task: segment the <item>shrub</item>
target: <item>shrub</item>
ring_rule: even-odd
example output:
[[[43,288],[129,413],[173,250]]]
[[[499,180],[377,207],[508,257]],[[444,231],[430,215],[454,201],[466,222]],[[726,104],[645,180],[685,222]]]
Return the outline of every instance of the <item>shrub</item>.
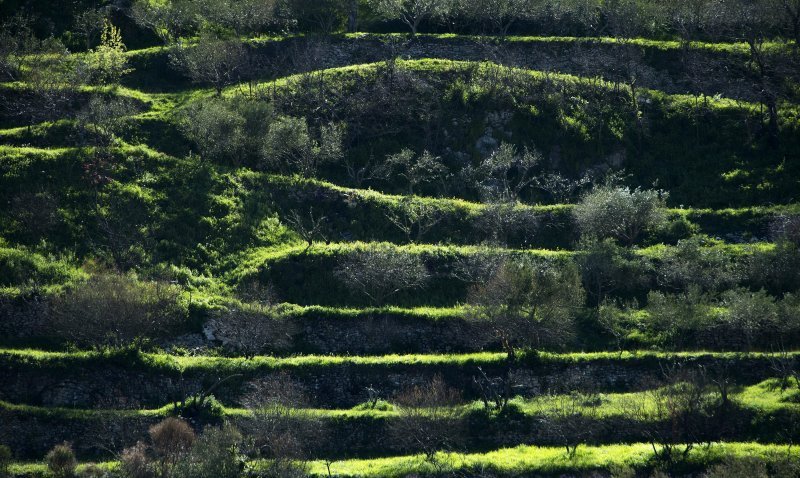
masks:
[[[180,287],[156,282],[140,282],[131,276],[109,273],[101,273],[52,300],[50,329],[56,339],[70,341],[83,346],[120,348],[141,339],[150,339],[173,333],[186,323],[187,311],[180,301]]]
[[[739,283],[742,277],[742,267],[735,259],[733,255],[726,252],[723,248],[717,247],[715,242],[699,235],[685,240],[679,241],[673,253],[661,259],[657,267],[659,284],[666,289],[686,291],[694,287],[706,292],[720,292],[735,286]]]
[[[120,466],[122,474],[125,478],[156,478],[156,471],[147,454],[147,446],[140,441],[132,447],[124,449],[120,457]]]
[[[745,458],[729,456],[724,458],[722,462],[710,468],[704,476],[707,478],[768,478],[770,475],[767,469],[766,463],[759,459],[749,457]]]
[[[45,459],[49,471],[53,474],[55,478],[69,478],[75,476],[75,472],[77,467],[77,461],[73,450],[71,444],[66,442],[57,445],[47,453]]]
[[[152,443],[153,449],[165,468],[169,469],[173,467],[183,456],[189,452],[196,439],[195,432],[188,423],[178,418],[170,417],[149,428],[149,435]]]
[[[240,452],[240,447],[243,437],[233,425],[227,423],[220,427],[207,428],[200,437],[196,440],[189,453],[185,455],[177,465],[172,476],[183,478],[239,478],[245,463]]]
[[[101,44],[95,49],[89,52],[86,57],[86,66],[88,70],[89,80],[94,83],[103,85],[118,83],[122,77],[132,71],[129,67],[125,54],[125,46],[122,41],[121,30],[105,19],[101,35]]]
[[[458,391],[447,386],[441,376],[437,375],[427,384],[412,387],[398,394],[394,400],[397,405],[398,417],[390,422],[390,433],[404,450],[423,453],[425,460],[437,468],[443,465],[437,452],[452,450],[456,447],[462,438],[463,429],[462,412],[458,405],[461,397]]]
[[[665,212],[667,194],[662,191],[642,190],[638,188],[632,191],[626,187],[617,187],[605,186],[597,189],[585,196],[580,204],[575,206],[574,215],[583,236],[602,239],[610,237],[627,245],[632,245],[639,239],[644,232],[654,230],[665,222],[666,217]]]
[[[198,149],[198,153],[205,158],[215,161],[227,160],[237,162],[243,157],[245,146],[245,118],[222,100],[193,102],[183,110],[179,117],[179,128],[186,138],[195,144]]]

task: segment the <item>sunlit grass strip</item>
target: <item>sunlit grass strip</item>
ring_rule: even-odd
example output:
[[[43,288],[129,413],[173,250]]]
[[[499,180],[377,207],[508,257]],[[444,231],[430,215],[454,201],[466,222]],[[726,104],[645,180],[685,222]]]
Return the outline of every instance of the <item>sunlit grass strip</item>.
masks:
[[[779,411],[800,411],[800,389],[792,379],[787,390],[781,390],[779,379],[772,378],[750,386],[732,386],[728,397],[740,407],[757,412],[767,413]],[[0,401],[0,410],[26,415],[67,420],[86,420],[106,417],[123,418],[157,418],[169,416],[173,409],[172,403],[156,409],[82,409],[18,404]],[[624,393],[602,393],[590,396],[593,402],[570,405],[570,410],[581,412],[598,419],[624,418],[631,403],[655,412],[654,390],[640,392]],[[301,416],[308,415],[326,419],[389,419],[398,416],[398,410],[389,402],[382,402],[380,407],[374,409],[365,403],[349,409],[317,409],[305,408],[292,410]],[[510,404],[528,417],[553,416],[565,402],[574,398],[568,395],[544,395],[531,398],[518,397],[511,400]],[[483,412],[483,405],[479,399],[456,407],[466,414]],[[247,408],[223,407],[225,416],[233,418],[253,416]]]
[[[552,447],[521,446],[484,453],[465,454],[453,453],[441,453],[436,456],[439,462],[448,464],[452,470],[482,469],[499,473],[504,476],[535,475],[553,475],[594,471],[608,471],[613,467],[627,467],[639,470],[648,470],[652,468],[653,450],[649,444],[639,443],[599,446],[580,446],[572,459],[566,455],[563,448]],[[419,455],[383,458],[343,460],[330,463],[331,473],[337,477],[391,478],[407,476],[411,474],[430,475],[435,473],[434,468]],[[729,457],[747,457],[769,463],[796,456],[796,451],[786,445],[766,445],[749,442],[713,443],[710,447],[698,447],[688,455],[686,465],[699,470]],[[12,476],[23,477],[47,475],[47,467],[42,463],[13,463],[10,468]],[[310,470],[313,476],[329,477],[326,462],[319,460],[310,463]],[[118,461],[93,463],[102,469],[111,471],[119,467]],[[263,466],[264,462],[249,462],[251,468]],[[89,463],[84,463],[77,468],[79,472]]]
[[[29,349],[0,349],[0,361],[39,367],[67,367],[114,362],[123,367],[161,369],[179,372],[196,370],[233,371],[241,372],[276,369],[318,369],[348,365],[369,367],[412,366],[467,366],[499,364],[506,360],[506,354],[498,352],[487,352],[464,354],[420,354],[369,356],[327,356],[313,355],[284,358],[258,356],[251,359],[208,356],[182,356],[124,351],[120,353],[88,351],[74,352],[57,352]],[[528,361],[539,364],[570,365],[597,362],[615,363],[680,360],[769,360],[780,355],[767,353],[697,352],[671,352],[628,351],[624,352],[595,352],[519,354],[519,359],[523,364]],[[793,356],[800,357],[800,352],[792,352]]]
[[[452,471],[478,469],[495,472],[505,476],[554,475],[595,471],[609,471],[614,465],[643,470],[652,468],[653,450],[651,445],[641,443],[628,445],[580,446],[572,459],[565,453],[563,448],[553,447],[520,446],[479,454],[440,453],[437,457],[439,462],[449,464]],[[434,475],[436,470],[420,456],[406,456],[374,459],[338,461],[330,464],[333,476],[346,477],[395,478],[413,474]],[[719,461],[728,456],[756,458],[767,462],[783,459],[793,452],[789,446],[751,443],[716,443],[707,448],[699,446],[689,454],[686,464],[699,470]],[[326,465],[323,461],[312,462],[311,471],[314,476],[329,476]]]
[[[564,73],[556,73],[506,66],[486,61],[480,62],[430,58],[408,60],[398,60],[397,66],[408,71],[442,74],[463,70],[477,66],[478,71],[485,71],[490,69],[517,73],[526,76],[535,81],[559,82],[567,85],[574,84],[611,92],[618,92],[621,87],[618,83],[599,79]],[[381,62],[357,64],[320,70],[313,72],[329,81],[343,78],[369,75],[373,75],[385,64]],[[705,97],[704,107],[720,109],[730,109],[759,112],[759,105],[755,103],[723,97]],[[694,105],[696,97],[686,94],[669,94],[659,90],[638,87],[637,92],[661,98],[671,107],[683,105]],[[264,90],[285,88],[294,85],[303,77],[303,73],[257,83],[256,87]],[[241,85],[233,85],[223,90],[223,96],[230,97],[237,96]],[[790,105],[785,107],[791,109]]]

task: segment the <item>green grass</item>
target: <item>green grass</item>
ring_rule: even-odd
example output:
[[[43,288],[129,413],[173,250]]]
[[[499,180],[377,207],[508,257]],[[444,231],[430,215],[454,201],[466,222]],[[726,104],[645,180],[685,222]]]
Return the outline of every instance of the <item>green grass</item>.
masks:
[[[442,453],[437,455],[438,460],[458,470],[483,469],[498,472],[504,476],[535,475],[552,476],[567,473],[597,471],[607,471],[619,466],[642,470],[652,470],[653,450],[649,444],[640,443],[627,445],[581,446],[573,458],[567,456],[563,448],[549,447],[521,446],[476,454]],[[433,467],[418,455],[385,458],[344,460],[331,463],[331,472],[339,477],[392,478],[417,474],[426,475],[433,474]],[[691,452],[684,466],[697,471],[731,456],[741,458],[748,457],[762,460],[767,463],[774,463],[794,456],[789,446],[781,445],[766,445],[755,443],[733,443],[715,443],[710,448],[701,447]],[[46,474],[46,465],[39,463],[13,463],[11,467],[12,476],[19,477],[41,476]],[[325,461],[311,462],[311,474],[318,477],[329,477]],[[115,470],[119,462],[103,462],[96,464],[104,469]],[[250,462],[251,467],[258,468],[264,462]]]

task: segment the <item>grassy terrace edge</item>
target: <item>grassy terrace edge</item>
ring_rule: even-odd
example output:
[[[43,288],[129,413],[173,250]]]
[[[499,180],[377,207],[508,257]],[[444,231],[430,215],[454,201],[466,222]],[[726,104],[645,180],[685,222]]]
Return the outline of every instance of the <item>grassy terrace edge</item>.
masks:
[[[456,366],[500,363],[506,361],[506,354],[497,352],[482,352],[465,354],[412,354],[404,355],[394,354],[379,356],[332,356],[312,355],[282,358],[267,356],[258,356],[251,359],[205,356],[178,356],[165,354],[137,353],[138,364],[146,368],[169,369],[180,371],[218,369],[262,370],[334,367],[342,365],[364,366],[419,365],[430,365],[447,364]],[[724,352],[673,352],[626,351],[621,352],[592,352],[519,354],[519,361],[549,364],[579,364],[595,362],[641,362],[665,360],[693,360],[708,359],[727,360],[740,359],[769,360],[780,355],[775,353],[754,352],[748,353]],[[88,351],[78,352],[56,352],[28,349],[0,349],[0,360],[36,366],[77,366],[108,361],[119,361],[119,357],[131,359],[130,355]],[[789,354],[800,359],[800,350]]]
[[[645,471],[653,469],[652,459],[653,451],[650,444],[633,444],[598,446],[583,446],[579,448],[574,458],[570,459],[560,447],[521,446],[474,454],[440,453],[438,459],[451,463],[454,470],[465,470],[481,468],[493,471],[505,476],[518,476],[523,473],[550,476],[555,476],[567,472],[609,471],[620,466]],[[341,477],[394,478],[416,473],[426,476],[435,476],[435,470],[419,454],[386,458],[344,460],[331,463],[331,472]],[[749,442],[714,443],[709,448],[701,447],[691,452],[682,466],[685,471],[697,471],[721,461],[729,456],[754,458],[767,463],[773,463],[795,456],[790,445],[767,445]],[[38,463],[14,463],[10,470],[13,477],[36,477],[46,475],[46,465]],[[312,476],[321,477],[328,476],[326,462],[315,461],[310,464]],[[98,464],[102,469],[116,469],[119,462],[106,462]],[[249,466],[258,468],[264,462],[250,462]]]

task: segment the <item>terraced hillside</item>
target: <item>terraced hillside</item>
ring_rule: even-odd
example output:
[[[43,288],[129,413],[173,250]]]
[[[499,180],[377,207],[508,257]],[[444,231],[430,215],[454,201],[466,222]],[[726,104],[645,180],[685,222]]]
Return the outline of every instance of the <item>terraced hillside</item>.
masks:
[[[135,1],[129,3],[75,2],[57,14],[47,5],[0,4],[0,205],[0,476],[239,477],[800,476],[800,289],[800,109],[796,1],[682,2],[458,1]]]

